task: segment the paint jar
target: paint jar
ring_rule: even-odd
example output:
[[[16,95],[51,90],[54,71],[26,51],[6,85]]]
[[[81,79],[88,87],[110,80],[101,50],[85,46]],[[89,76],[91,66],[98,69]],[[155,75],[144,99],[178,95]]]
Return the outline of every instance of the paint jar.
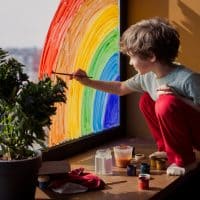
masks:
[[[137,166],[133,164],[128,164],[127,167],[127,176],[136,176],[136,172]]]
[[[166,159],[164,158],[157,158],[156,161],[156,169],[159,170],[165,170],[166,168]]]
[[[96,174],[105,175],[111,175],[112,173],[112,159],[111,150],[109,149],[100,149],[96,151],[95,160],[95,172]]]
[[[150,168],[152,169],[156,169],[156,156],[152,156],[150,159]]]
[[[124,145],[119,145],[121,146],[116,146],[113,148],[114,150],[115,163],[117,167],[126,168],[129,163],[130,165],[130,162],[132,158],[133,147],[132,146]]]
[[[150,174],[150,165],[147,163],[141,163],[140,168],[140,173],[145,174]]]
[[[138,189],[143,190],[148,190],[149,189],[149,185],[150,175],[148,174],[139,174],[138,177]]]
[[[42,176],[38,176],[38,185],[40,189],[46,189],[48,187],[50,179],[50,177],[46,175],[40,175]]]

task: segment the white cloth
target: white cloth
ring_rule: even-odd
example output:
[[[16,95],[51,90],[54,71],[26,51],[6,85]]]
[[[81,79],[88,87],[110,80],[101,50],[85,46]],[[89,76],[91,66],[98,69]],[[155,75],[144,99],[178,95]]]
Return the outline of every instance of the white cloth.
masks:
[[[178,176],[186,174],[185,173],[185,168],[177,166],[175,163],[171,164],[167,169],[167,175]]]

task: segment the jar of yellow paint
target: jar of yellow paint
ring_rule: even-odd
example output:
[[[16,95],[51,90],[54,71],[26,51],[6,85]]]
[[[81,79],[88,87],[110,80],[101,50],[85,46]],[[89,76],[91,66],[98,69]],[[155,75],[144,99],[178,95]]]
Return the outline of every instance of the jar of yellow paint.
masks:
[[[165,170],[166,168],[166,159],[164,158],[156,158],[155,162],[156,164],[156,169],[159,170]]]

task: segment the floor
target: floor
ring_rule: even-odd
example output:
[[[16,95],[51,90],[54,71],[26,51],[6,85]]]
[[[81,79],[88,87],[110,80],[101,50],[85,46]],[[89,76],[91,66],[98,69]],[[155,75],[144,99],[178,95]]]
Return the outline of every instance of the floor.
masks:
[[[59,200],[57,199],[79,200],[120,200],[131,200],[135,199],[140,200],[145,200],[149,199],[154,200],[163,200],[174,199],[178,198],[180,194],[184,194],[182,188],[184,188],[185,194],[192,191],[195,186],[193,177],[199,178],[200,175],[196,176],[196,174],[200,174],[197,170],[184,177],[170,176],[166,175],[165,170],[150,170],[149,190],[143,190],[139,189],[138,179],[138,175],[140,172],[140,168],[138,163],[136,176],[127,176],[127,169],[114,166],[113,169],[113,174],[108,176],[99,176],[106,184],[106,188],[102,190],[93,191],[75,194],[64,194],[62,195],[51,192],[37,188],[36,195],[36,200],[48,199],[52,199]],[[149,162],[148,155],[156,150],[156,146],[151,139],[125,138],[127,139],[121,139],[103,146],[101,148],[109,148],[112,150],[115,145],[119,145],[123,144],[127,145],[131,145],[135,147],[135,153],[145,154],[145,158],[142,162]],[[77,168],[84,167],[86,172],[95,173],[94,168],[94,161],[95,153],[97,149],[93,149],[71,158],[67,159],[67,161],[70,165],[72,170]],[[113,158],[113,166],[115,162]]]

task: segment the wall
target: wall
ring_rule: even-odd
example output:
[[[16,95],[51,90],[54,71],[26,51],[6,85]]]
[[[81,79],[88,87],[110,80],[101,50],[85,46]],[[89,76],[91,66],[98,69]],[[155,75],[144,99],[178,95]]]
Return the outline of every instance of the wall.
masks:
[[[179,55],[179,59],[180,61],[194,70],[200,72],[200,61],[199,63],[200,53],[199,47],[200,41],[200,9],[200,1],[198,0],[179,0],[173,1],[175,0],[170,0],[169,3],[169,18],[176,26],[180,33],[181,37],[181,49]]]
[[[193,70],[200,72],[200,61],[199,63],[200,53],[199,47],[200,41],[200,1],[198,0],[128,0],[127,12],[128,16],[128,26],[140,20],[156,16],[166,17],[175,25],[179,32],[181,37],[181,47],[178,59],[179,62],[183,63]],[[132,94],[126,97],[127,109],[127,131],[129,136],[133,136],[147,138],[151,138],[150,134],[145,121],[138,108],[139,94]],[[127,65],[127,76],[129,77],[134,73]]]

